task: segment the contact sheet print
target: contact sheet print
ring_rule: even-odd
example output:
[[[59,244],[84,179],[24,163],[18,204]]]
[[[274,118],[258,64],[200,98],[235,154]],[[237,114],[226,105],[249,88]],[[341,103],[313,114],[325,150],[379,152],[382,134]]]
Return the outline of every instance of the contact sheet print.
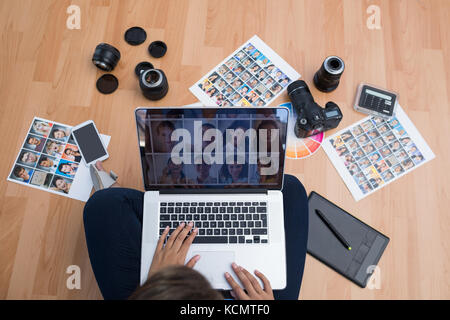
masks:
[[[12,169],[7,180],[43,190],[49,192],[84,201],[88,200],[93,185],[90,177],[89,168],[84,163],[78,147],[71,134],[71,127],[66,125],[40,118],[35,117],[32,122]],[[101,135],[105,145],[108,145],[110,138],[109,136]]]
[[[301,76],[294,69],[259,38],[255,35],[219,64],[189,89],[205,106],[217,106],[221,107],[232,106],[265,106],[270,104],[280,93],[286,89],[289,84]]]
[[[434,158],[434,154],[414,125],[407,116],[403,109],[399,106],[395,117],[389,121],[376,117],[368,117],[326,139],[323,148],[348,187],[356,201],[361,199],[408,173]]]

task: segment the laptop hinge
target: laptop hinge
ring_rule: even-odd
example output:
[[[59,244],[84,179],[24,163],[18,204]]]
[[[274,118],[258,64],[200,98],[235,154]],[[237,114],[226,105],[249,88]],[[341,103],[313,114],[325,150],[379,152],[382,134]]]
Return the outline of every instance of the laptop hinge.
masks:
[[[268,194],[268,189],[254,189],[248,188],[250,189],[244,188],[231,188],[229,189],[163,189],[159,190],[159,194],[237,194],[235,193],[243,194],[241,193],[250,194]]]

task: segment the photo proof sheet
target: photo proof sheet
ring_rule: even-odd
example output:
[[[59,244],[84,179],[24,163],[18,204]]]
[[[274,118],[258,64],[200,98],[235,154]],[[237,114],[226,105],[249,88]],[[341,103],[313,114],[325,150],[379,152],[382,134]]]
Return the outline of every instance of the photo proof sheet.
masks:
[[[398,106],[395,117],[388,121],[371,115],[326,139],[323,145],[324,150],[342,178],[357,202],[363,198],[431,160],[436,156],[432,151],[402,108]]]
[[[93,186],[89,170],[82,159],[78,146],[74,140],[71,131],[71,126],[35,117],[32,122],[12,169],[7,180],[86,202],[89,198]],[[100,135],[106,147],[110,140],[110,136]]]
[[[219,64],[189,89],[205,106],[264,106],[268,105],[287,88],[289,84],[301,77],[286,61],[285,61],[257,36],[255,35]]]

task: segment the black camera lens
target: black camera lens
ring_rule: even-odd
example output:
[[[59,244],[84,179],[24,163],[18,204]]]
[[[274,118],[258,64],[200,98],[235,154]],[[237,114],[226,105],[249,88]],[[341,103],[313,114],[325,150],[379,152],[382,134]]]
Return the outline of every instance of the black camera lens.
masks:
[[[163,71],[159,69],[147,69],[140,74],[139,80],[139,84],[143,94],[147,99],[152,100],[159,100],[163,98],[167,93],[169,88],[167,79]]]
[[[136,64],[135,71],[135,75],[139,77],[141,73],[145,71],[146,70],[150,69],[154,69],[154,66],[150,62],[144,61],[142,62],[140,62],[137,66]]]
[[[330,92],[334,90],[338,87],[341,75],[344,71],[345,65],[342,59],[336,56],[328,56],[325,60],[319,69],[314,76],[314,83],[317,89],[323,92]]]
[[[287,92],[289,96],[292,101],[301,101],[303,104],[305,101],[314,101],[308,86],[305,81],[301,80],[296,80],[289,85],[287,89]]]
[[[105,43],[100,43],[95,49],[94,54],[92,60],[95,66],[104,71],[110,72],[115,68],[119,61],[121,56],[119,51],[114,47],[110,45]]]

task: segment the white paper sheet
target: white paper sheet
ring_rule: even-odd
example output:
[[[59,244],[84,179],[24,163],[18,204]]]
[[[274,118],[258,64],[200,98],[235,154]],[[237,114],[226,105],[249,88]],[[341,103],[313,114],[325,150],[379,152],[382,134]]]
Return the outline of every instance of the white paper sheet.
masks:
[[[93,187],[89,169],[85,164],[78,152],[78,147],[71,135],[71,126],[40,118],[34,117],[15,162],[7,179],[10,181],[56,194],[86,202],[88,200]],[[112,137],[100,134],[101,137],[106,147],[109,146],[110,138]],[[60,167],[61,164],[66,164],[66,166]],[[22,168],[19,170],[15,170],[16,167]]]
[[[290,83],[301,77],[296,71],[263,41],[259,37],[255,35],[236,50],[209,72],[190,88],[191,92],[206,106],[264,106],[268,105],[284,91]]]
[[[322,145],[326,153],[357,202],[361,199],[435,158],[434,154],[414,125],[400,106],[398,106],[395,117],[389,121],[385,121],[380,118],[369,116],[326,139]]]

